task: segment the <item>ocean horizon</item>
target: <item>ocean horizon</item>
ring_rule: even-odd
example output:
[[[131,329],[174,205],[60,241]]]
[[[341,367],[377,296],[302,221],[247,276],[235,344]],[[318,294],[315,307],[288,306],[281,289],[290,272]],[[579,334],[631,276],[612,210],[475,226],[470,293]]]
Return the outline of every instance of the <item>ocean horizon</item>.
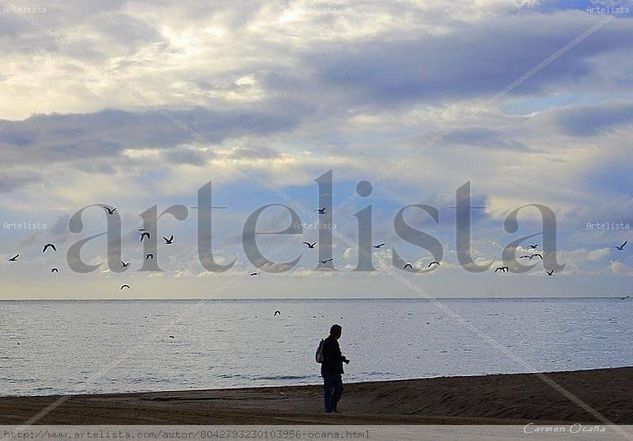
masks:
[[[3,395],[36,395],[137,392],[170,390],[320,384],[319,365],[313,360],[316,347],[334,322],[342,325],[341,350],[351,359],[343,380],[349,382],[529,372],[580,370],[633,365],[633,350],[629,343],[633,335],[633,302],[616,297],[594,298],[528,298],[506,299],[463,298],[441,299],[244,299],[110,300],[88,299],[56,300],[3,300],[0,304],[0,321],[5,337],[0,345],[0,385]]]

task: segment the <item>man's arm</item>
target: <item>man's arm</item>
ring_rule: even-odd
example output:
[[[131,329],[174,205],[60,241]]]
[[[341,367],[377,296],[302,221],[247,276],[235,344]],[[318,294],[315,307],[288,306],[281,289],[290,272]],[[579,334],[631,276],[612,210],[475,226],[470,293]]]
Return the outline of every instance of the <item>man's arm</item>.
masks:
[[[349,364],[349,360],[344,356],[342,355],[338,341],[336,343],[336,347],[337,355],[340,361],[345,363],[348,364]]]

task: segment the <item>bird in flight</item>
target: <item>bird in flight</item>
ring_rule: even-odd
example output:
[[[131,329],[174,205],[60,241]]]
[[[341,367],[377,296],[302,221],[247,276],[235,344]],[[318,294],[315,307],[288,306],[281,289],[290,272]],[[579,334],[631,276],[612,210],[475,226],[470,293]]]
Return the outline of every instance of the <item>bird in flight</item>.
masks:
[[[118,208],[111,208],[107,206],[104,206],[104,208],[107,212],[109,215],[113,215],[117,209]]]
[[[622,245],[614,247],[617,249],[621,251],[622,251],[624,247],[627,243],[629,241],[624,241],[626,242],[622,243]]]
[[[499,271],[503,272],[507,272],[508,271],[508,267],[506,266],[501,266],[503,267],[498,267],[495,269],[495,273]]]
[[[553,276],[554,272],[554,270],[550,270],[552,271],[546,271],[547,275],[549,276]]]
[[[8,260],[12,262],[16,262],[19,257],[19,254],[16,254],[16,255],[8,259]]]
[[[331,261],[333,261],[333,258],[329,258],[331,259],[321,260],[320,259],[320,263],[325,264]]]
[[[405,271],[408,268],[412,270],[413,270],[413,267],[411,263],[406,263],[403,268]]]
[[[55,251],[56,251],[56,249],[55,245],[51,243],[47,243],[43,248],[43,253],[47,251],[47,249],[51,248],[52,249]]]
[[[432,261],[434,262],[429,263],[428,267],[429,269],[432,265],[436,264],[434,265],[440,265],[440,262],[436,261]]]
[[[384,243],[379,243],[381,244],[373,245],[373,248],[379,249],[380,248],[386,244]]]
[[[154,257],[155,256],[151,253],[148,253],[146,256],[146,260],[153,259]]]
[[[259,275],[259,272],[254,272],[249,274],[251,275],[249,276],[255,276]]]
[[[51,273],[55,272],[58,273],[59,273],[59,272],[58,268],[55,267],[51,269]]]
[[[121,284],[120,290],[123,290],[124,288],[131,289],[131,287],[127,284],[123,284],[122,286]]]
[[[281,312],[278,310],[277,309],[274,313],[274,316],[281,315]]]
[[[317,242],[310,243],[305,241],[304,240],[303,244],[307,245],[308,248],[313,249],[315,246]]]
[[[316,210],[313,211],[318,212],[319,215],[324,214],[325,214],[326,210],[326,207],[321,207],[323,208],[320,208]]]
[[[126,268],[129,264],[129,262],[126,263],[126,262],[121,261],[121,264],[123,268]]]
[[[172,335],[170,335],[169,338],[174,339],[176,338]]]
[[[538,253],[534,253],[536,254],[533,254],[529,257],[531,261],[531,259],[537,256],[541,258],[542,261],[543,259],[543,258],[542,254]]]
[[[163,238],[164,242],[165,240],[165,244],[170,245],[168,244],[173,244],[174,236],[172,235],[168,238],[167,239],[164,235]]]
[[[528,248],[532,249],[536,249],[538,246],[538,244],[532,244],[528,246],[530,247]]]
[[[143,231],[140,237],[140,241],[143,241],[144,238],[150,239],[150,233],[145,231],[144,233]]]

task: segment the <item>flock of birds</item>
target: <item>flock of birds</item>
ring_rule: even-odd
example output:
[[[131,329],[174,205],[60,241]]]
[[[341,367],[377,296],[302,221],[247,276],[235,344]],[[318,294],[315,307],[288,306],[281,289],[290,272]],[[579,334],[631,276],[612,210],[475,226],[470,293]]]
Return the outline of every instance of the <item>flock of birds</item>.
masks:
[[[543,260],[543,254],[538,252],[538,244],[531,244],[527,247],[533,253],[521,255],[519,259],[527,259],[531,260],[537,257]],[[151,233],[144,228],[139,228],[140,237],[139,241],[142,242],[146,239],[151,239]],[[42,253],[46,253],[48,250],[57,251],[55,244],[51,243],[47,243],[43,246]],[[174,234],[168,237],[162,236],[165,245],[174,245]],[[408,271],[417,272],[412,263],[408,262],[403,266],[403,270]],[[500,272],[509,272],[509,266],[498,266],[494,271],[495,273]],[[118,208],[103,206],[108,215],[113,215]],[[314,249],[318,242],[302,241],[309,249]],[[426,268],[430,269],[434,266],[440,266],[440,261],[431,261]],[[626,239],[621,245],[615,247],[618,251],[623,251],[628,242]],[[325,214],[327,207],[323,207],[313,211],[321,215]],[[17,254],[7,259],[11,262],[17,262],[21,254]],[[380,249],[387,244],[382,242],[372,246],[376,249]],[[154,255],[148,252],[145,256],[145,260],[150,260],[154,259]],[[120,286],[120,290],[128,289],[132,289],[130,285],[126,283]],[[325,264],[334,260],[332,258],[323,260],[319,260],[320,263]],[[59,273],[58,267],[52,267],[50,273]],[[129,262],[120,261],[123,268],[128,267]],[[547,276],[554,276],[554,270],[546,271]],[[260,275],[260,272],[256,271],[249,274],[251,277]],[[276,310],[274,316],[276,316],[281,313]],[[622,299],[626,299],[631,296],[627,296]]]

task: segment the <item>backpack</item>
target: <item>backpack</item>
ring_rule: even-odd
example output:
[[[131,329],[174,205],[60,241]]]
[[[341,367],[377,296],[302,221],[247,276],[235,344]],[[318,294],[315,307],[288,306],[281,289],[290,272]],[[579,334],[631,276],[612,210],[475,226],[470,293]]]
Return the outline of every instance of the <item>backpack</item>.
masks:
[[[323,363],[323,350],[324,340],[322,339],[319,344],[316,351],[315,355],[315,359],[317,363]]]

